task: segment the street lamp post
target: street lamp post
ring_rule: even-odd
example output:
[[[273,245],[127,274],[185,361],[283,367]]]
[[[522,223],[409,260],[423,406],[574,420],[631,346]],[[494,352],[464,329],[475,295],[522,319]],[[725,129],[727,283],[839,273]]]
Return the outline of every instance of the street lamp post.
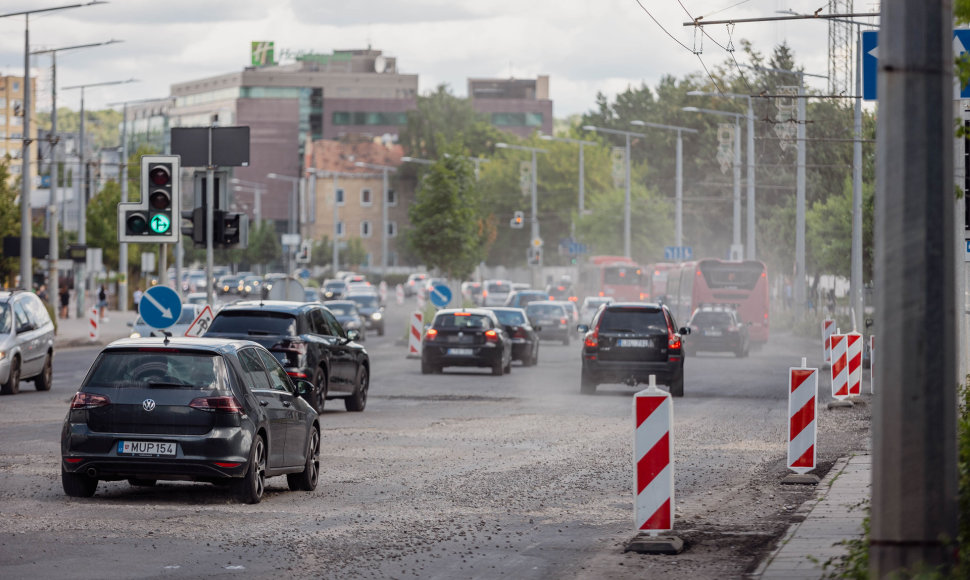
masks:
[[[647,122],[639,120],[630,121],[632,125],[656,128],[677,131],[676,154],[675,201],[675,241],[677,249],[682,247],[683,229],[683,171],[682,136],[683,132],[697,133],[697,130],[684,127],[674,126]]]
[[[383,189],[382,200],[382,221],[381,250],[381,265],[382,279],[386,279],[387,275],[388,257],[388,225],[389,221],[388,217],[388,172],[391,171],[397,172],[396,168],[390,166],[360,162],[355,162],[355,166],[365,168],[376,169],[382,172]]]
[[[30,70],[29,19],[31,14],[50,12],[104,3],[99,0],[86,3],[82,3],[8,13],[0,15],[1,18],[23,15],[25,17],[23,95],[23,133],[21,163],[21,220],[20,261],[21,286],[30,290],[32,283],[32,227],[30,198],[31,194],[30,164],[30,147],[32,140],[30,136],[30,126],[31,98],[30,89],[31,79]],[[49,295],[56,294],[56,288],[50,288]]]
[[[297,177],[287,176],[274,173],[269,173],[266,178],[288,181],[292,184],[292,190],[289,217],[289,223],[288,232],[291,234],[299,234],[298,225],[299,202],[298,197],[298,186],[301,179]],[[288,245],[287,248],[287,263],[288,273],[291,275],[295,268],[294,257],[295,249]]]
[[[87,190],[88,184],[84,151],[85,113],[84,101],[85,89],[99,87],[125,84],[138,81],[135,79],[117,80],[64,87],[63,90],[80,89],[80,120],[78,154],[79,160],[79,169],[81,177],[81,184],[79,196],[78,241],[80,245],[86,245],[86,216]],[[77,292],[77,317],[84,317],[85,299],[85,294],[87,287],[85,265],[83,261],[78,268],[80,271],[79,276],[80,284],[76,284]],[[165,281],[165,271],[159,271],[160,280]]]
[[[747,216],[746,233],[746,259],[751,260],[756,260],[756,216],[755,212],[756,208],[755,173],[754,126],[752,97],[748,95],[729,93],[715,93],[700,91],[689,91],[688,96],[721,96],[733,98],[743,98],[747,100],[747,113],[745,117],[747,122],[746,148],[747,194],[746,212]]]
[[[530,219],[531,225],[531,247],[541,247],[540,229],[537,214],[537,161],[536,152],[547,153],[545,149],[501,143],[496,143],[496,148],[501,148],[527,151],[531,152],[531,215]],[[536,287],[539,283],[537,272],[540,271],[543,264],[542,254],[540,251],[539,259],[534,262],[532,270],[532,286]]]
[[[741,245],[741,197],[740,178],[741,156],[740,120],[745,114],[694,107],[683,107],[682,110],[688,112],[694,112],[731,117],[735,119],[735,131],[733,149],[733,155],[734,159],[733,166],[734,200],[732,249],[731,255],[732,259],[743,259],[744,255],[743,250],[739,255],[735,255],[734,250]]]
[[[631,256],[631,170],[630,147],[630,136],[646,137],[646,134],[641,133],[598,127],[590,125],[585,125],[582,130],[621,135],[625,136],[626,178],[625,200],[624,207],[624,254],[627,258]]]
[[[52,75],[51,86],[52,99],[51,120],[51,128],[49,134],[49,143],[50,147],[49,156],[51,160],[50,213],[50,235],[48,284],[49,288],[49,302],[54,311],[58,311],[59,287],[59,278],[57,265],[59,254],[59,234],[58,230],[59,206],[57,197],[59,177],[59,169],[57,165],[57,147],[59,140],[57,136],[57,97],[56,56],[58,52],[107,45],[122,42],[116,39],[103,42],[69,46],[53,49],[33,50],[32,55],[50,54]],[[119,256],[127,257],[126,252],[122,252]],[[122,194],[127,191],[122,184]],[[122,248],[126,249],[126,244],[122,244]]]

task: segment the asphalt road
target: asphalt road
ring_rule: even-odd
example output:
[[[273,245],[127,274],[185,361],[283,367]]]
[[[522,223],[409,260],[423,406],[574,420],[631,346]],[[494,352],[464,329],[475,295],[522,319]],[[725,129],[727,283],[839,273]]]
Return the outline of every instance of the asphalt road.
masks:
[[[123,482],[102,483],[95,498],[78,500],[65,497],[59,479],[59,435],[67,404],[98,350],[66,349],[56,353],[53,390],[40,394],[26,384],[19,394],[0,401],[0,577],[127,578],[241,576],[444,578],[632,578],[645,576],[687,579],[737,577],[752,569],[792,520],[796,508],[811,495],[812,489],[783,485],[787,412],[787,369],[805,357],[818,364],[816,344],[784,335],[744,360],[728,355],[702,355],[688,360],[684,398],[675,400],[676,533],[688,546],[679,556],[646,556],[622,551],[633,534],[632,455],[632,388],[621,385],[602,386],[593,397],[579,394],[579,340],[568,347],[543,342],[537,367],[524,368],[515,363],[511,375],[492,377],[487,369],[449,369],[442,375],[421,375],[419,361],[405,358],[406,348],[395,341],[405,335],[406,308],[391,306],[386,337],[367,336],[373,369],[370,401],[364,413],[346,413],[338,403],[324,411],[321,477],[315,492],[289,492],[284,478],[271,478],[262,504],[232,504],[223,489],[204,484],[164,482],[153,488],[134,488]],[[826,412],[828,381],[822,379],[819,425],[820,475],[838,457],[866,446],[869,420],[868,407]]]

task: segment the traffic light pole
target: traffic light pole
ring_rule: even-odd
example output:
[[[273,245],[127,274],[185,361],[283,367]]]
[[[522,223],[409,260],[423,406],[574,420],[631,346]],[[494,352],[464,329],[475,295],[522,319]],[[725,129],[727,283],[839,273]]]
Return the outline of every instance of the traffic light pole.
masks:
[[[214,304],[213,285],[211,281],[213,276],[214,266],[214,250],[213,246],[214,226],[214,200],[215,178],[215,169],[212,163],[212,126],[210,125],[207,151],[208,153],[206,178],[207,182],[205,197],[206,247],[206,291],[208,304]]]

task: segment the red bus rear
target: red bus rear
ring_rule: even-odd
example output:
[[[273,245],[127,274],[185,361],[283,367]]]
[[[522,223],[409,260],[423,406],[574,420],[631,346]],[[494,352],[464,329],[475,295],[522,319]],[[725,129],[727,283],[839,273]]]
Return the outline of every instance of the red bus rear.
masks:
[[[727,261],[712,259],[706,259],[683,263],[679,270],[670,270],[667,282],[667,303],[679,323],[686,323],[693,311],[703,305],[719,305],[734,306],[742,322],[750,322],[749,335],[752,342],[765,343],[769,336],[769,294],[765,264],[758,261]]]
[[[642,268],[631,259],[621,256],[591,256],[581,268],[579,284],[581,295],[586,296],[612,297],[615,301],[640,301],[649,299],[649,294],[646,289],[646,280]]]

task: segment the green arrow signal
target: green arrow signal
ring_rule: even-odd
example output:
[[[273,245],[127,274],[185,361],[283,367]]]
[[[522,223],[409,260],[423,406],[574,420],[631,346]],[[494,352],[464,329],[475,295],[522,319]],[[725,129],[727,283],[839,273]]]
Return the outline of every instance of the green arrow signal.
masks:
[[[167,232],[170,227],[170,219],[165,215],[159,214],[152,217],[150,224],[151,228],[154,233],[161,234]]]

